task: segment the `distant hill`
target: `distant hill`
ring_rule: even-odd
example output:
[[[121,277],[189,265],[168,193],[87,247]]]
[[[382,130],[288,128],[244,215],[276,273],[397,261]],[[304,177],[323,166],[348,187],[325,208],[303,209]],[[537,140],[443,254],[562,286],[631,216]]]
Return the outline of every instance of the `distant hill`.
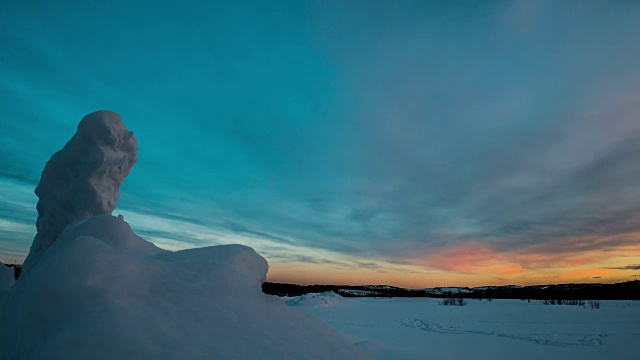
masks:
[[[409,289],[385,285],[362,285],[358,286],[336,285],[303,285],[266,282],[262,284],[262,292],[269,295],[284,296],[299,296],[311,293],[333,292],[344,297],[425,297],[438,298],[459,297],[475,299],[520,299],[543,300],[582,300],[586,299],[597,300],[640,300],[640,279],[612,284],[559,284],[524,286],[513,285],[497,286],[486,286],[470,288],[466,287],[442,287],[418,289]],[[16,264],[4,264],[15,269],[15,280],[21,275],[22,265]]]
[[[640,300],[640,280],[635,280],[612,284],[567,284],[524,286],[511,285],[501,286],[487,286],[471,288],[463,287],[448,287],[417,289],[408,289],[384,285],[369,285],[355,286],[333,285],[302,285],[264,282],[262,289],[265,294],[280,296],[298,296],[310,293],[318,293],[332,291],[344,297],[431,297],[435,298],[456,297],[484,299],[501,299],[572,300],[588,299],[597,300]]]

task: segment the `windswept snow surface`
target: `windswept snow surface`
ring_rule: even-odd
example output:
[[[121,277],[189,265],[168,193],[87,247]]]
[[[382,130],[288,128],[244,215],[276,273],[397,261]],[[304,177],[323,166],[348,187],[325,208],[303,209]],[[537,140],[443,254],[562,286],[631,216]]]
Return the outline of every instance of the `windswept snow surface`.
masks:
[[[311,359],[358,359],[369,358],[364,351],[354,346],[312,315],[287,306],[280,300],[261,293],[261,284],[265,281],[268,263],[251,248],[239,245],[218,246],[173,252],[162,250],[134,234],[124,219],[102,214],[68,229],[48,248],[27,278],[16,281],[0,316],[0,359]]]
[[[638,359],[637,341],[640,337],[640,301],[603,301],[600,310],[574,306],[544,305],[538,301],[504,300],[482,301],[468,299],[468,306],[439,306],[439,299],[429,298],[339,298],[333,293],[305,295],[307,301],[296,301],[296,297],[285,300],[289,304],[317,316],[349,340],[372,353],[376,359],[432,359],[436,360],[457,359],[465,360],[472,359],[564,360],[569,359],[594,360],[598,359],[627,360]]]

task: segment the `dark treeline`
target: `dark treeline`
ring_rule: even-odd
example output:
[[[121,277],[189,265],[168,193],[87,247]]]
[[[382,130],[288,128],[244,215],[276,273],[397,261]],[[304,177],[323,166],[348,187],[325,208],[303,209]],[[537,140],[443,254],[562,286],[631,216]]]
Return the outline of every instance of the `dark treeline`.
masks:
[[[566,284],[526,286],[522,287],[514,286],[498,286],[474,288],[445,288],[423,289],[408,289],[390,286],[376,285],[349,286],[345,285],[302,285],[266,282],[262,284],[262,292],[269,295],[284,296],[299,296],[311,293],[333,292],[345,297],[421,297],[444,298],[497,299],[563,300],[578,300],[583,299],[606,300],[640,300],[640,280],[634,280],[611,284]],[[14,276],[17,280],[21,273],[22,265],[16,264],[4,264],[14,269]]]
[[[640,300],[640,281],[634,280],[612,284],[568,284],[533,286],[527,286],[519,288],[504,288],[500,287],[493,289],[476,292],[474,292],[474,296],[480,295],[481,298],[488,297],[508,299],[533,299],[542,300],[546,299],[567,300],[593,299],[600,300]]]
[[[265,294],[281,296],[298,296],[310,293],[319,293],[332,291],[340,295],[347,297],[363,296],[380,297],[424,297],[424,291],[385,286],[384,289],[373,286],[357,286],[335,285],[302,285],[279,283],[274,283],[266,282],[262,284],[262,290]]]
[[[266,294],[280,296],[298,296],[310,293],[318,293],[332,291],[342,296],[349,297],[427,297],[442,298],[456,297],[482,299],[520,299],[543,300],[547,299],[564,300],[592,299],[601,300],[640,300],[640,280],[634,280],[612,284],[568,284],[515,287],[516,286],[501,286],[477,288],[454,288],[449,291],[433,289],[406,289],[388,286],[355,286],[333,285],[301,285],[265,282],[262,286],[262,291]]]

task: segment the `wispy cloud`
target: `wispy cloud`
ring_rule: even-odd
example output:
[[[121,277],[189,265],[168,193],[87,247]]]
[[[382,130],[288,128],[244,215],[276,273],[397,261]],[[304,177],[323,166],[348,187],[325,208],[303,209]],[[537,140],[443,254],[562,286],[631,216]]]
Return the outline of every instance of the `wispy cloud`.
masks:
[[[619,267],[611,267],[607,269],[627,270],[640,270],[640,264],[633,264],[635,265],[630,265]]]

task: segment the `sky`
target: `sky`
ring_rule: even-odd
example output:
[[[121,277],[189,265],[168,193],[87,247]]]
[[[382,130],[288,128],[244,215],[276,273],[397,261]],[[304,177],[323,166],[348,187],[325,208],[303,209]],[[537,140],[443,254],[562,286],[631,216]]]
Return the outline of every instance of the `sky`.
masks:
[[[268,281],[301,283],[380,284],[414,287],[626,281],[640,278],[640,5],[634,1],[459,1],[328,1],[224,2],[187,0],[172,4],[154,1],[33,1],[3,0],[0,20],[0,262],[22,262],[36,232],[35,188],[46,160],[69,140],[82,116],[102,108],[118,112],[139,142],[139,160],[124,184],[115,214],[123,214],[136,233],[164,248],[174,250],[231,243],[251,245],[270,262]]]

